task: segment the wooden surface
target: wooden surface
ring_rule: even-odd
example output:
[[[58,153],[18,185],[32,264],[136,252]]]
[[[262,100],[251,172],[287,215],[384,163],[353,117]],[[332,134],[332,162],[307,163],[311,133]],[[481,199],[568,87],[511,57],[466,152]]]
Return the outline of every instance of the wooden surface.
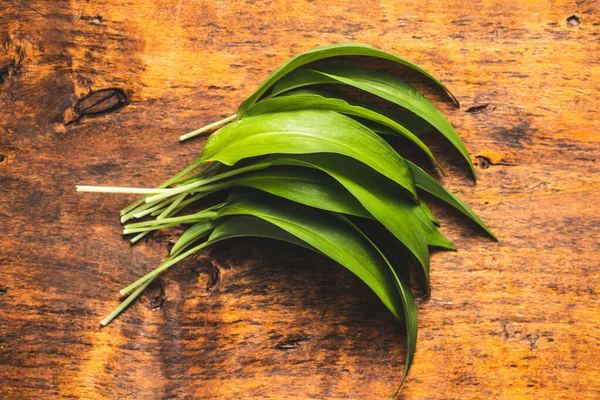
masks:
[[[345,269],[292,246],[261,240],[230,241],[174,269],[108,328],[98,329],[99,320],[118,303],[117,291],[165,258],[172,235],[166,232],[132,247],[121,236],[117,213],[132,197],[74,193],[75,184],[155,185],[194,159],[205,139],[179,144],[178,135],[230,114],[274,68],[290,56],[318,45],[350,41],[369,43],[418,63],[445,82],[462,102],[462,109],[438,102],[465,141],[478,166],[478,184],[473,186],[457,156],[440,156],[449,173],[443,182],[463,197],[499,235],[500,243],[490,242],[462,218],[442,206],[434,208],[459,252],[437,252],[432,259],[432,298],[419,301],[419,333],[416,359],[400,397],[404,399],[600,399],[599,237],[600,189],[600,4],[595,1],[517,1],[447,2],[245,1],[190,0],[66,1],[2,0],[0,14],[0,399],[115,398],[386,399],[399,380],[404,352],[403,333],[373,295]]]

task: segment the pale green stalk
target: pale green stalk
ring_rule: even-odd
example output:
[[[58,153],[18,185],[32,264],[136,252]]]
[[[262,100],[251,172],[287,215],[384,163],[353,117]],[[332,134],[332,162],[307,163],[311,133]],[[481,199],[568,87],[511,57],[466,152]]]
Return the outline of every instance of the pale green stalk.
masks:
[[[270,165],[270,163],[260,163],[236,169],[213,176],[203,179],[194,182],[186,185],[178,186],[174,188],[164,190],[160,193],[146,198],[145,201],[150,202],[161,200],[174,195],[186,192],[192,192],[192,190],[207,184],[241,174],[247,172],[263,169]]]
[[[168,199],[164,201],[160,201],[149,203],[144,203],[141,205],[130,211],[126,214],[122,215],[120,219],[121,223],[124,223],[133,218],[141,218],[146,215],[150,214],[157,210],[161,210],[168,204],[173,200]]]
[[[120,291],[121,295],[126,295],[140,285],[147,285],[146,283],[151,281],[157,276],[171,266],[184,259],[190,255],[202,249],[207,246],[208,242],[205,242],[174,258],[168,260],[160,266]],[[134,294],[139,291],[141,292],[139,288]]]
[[[162,220],[168,217],[173,210],[183,201],[188,194],[187,193],[183,193],[177,197],[160,215],[155,218],[158,220]]]
[[[117,316],[137,298],[147,287],[151,283],[153,279],[149,279],[142,285],[116,308],[106,317],[100,322],[100,326],[105,326],[108,324]]]
[[[173,215],[177,213],[183,209],[186,206],[205,196],[210,193],[199,193],[195,195],[190,197],[186,200],[182,201],[173,211],[171,215]],[[160,215],[162,211],[160,210],[155,210],[151,215],[151,216],[155,216]]]
[[[147,232],[143,232],[137,235],[129,241],[133,244],[140,240],[147,235],[150,231],[145,231]]]
[[[197,160],[195,160],[189,165],[181,171],[169,179],[160,184],[157,188],[165,188],[177,182],[191,172],[203,165],[203,163]],[[143,204],[145,199],[148,196],[145,196],[133,202],[128,206],[121,210],[121,215],[126,214],[141,204]],[[206,168],[205,172],[207,172],[213,166]]]
[[[160,193],[168,189],[145,188],[121,187],[92,186],[79,185],[75,187],[77,192],[103,193],[108,193],[131,194],[155,194]]]
[[[195,221],[199,219],[208,219],[216,217],[217,213],[218,212],[212,211],[209,209],[194,214],[186,215],[178,217],[167,218],[145,221],[126,225],[125,228],[127,230],[137,228],[154,226],[158,226],[175,223],[176,224],[186,223],[190,221]]]
[[[194,131],[188,133],[184,135],[180,136],[179,140],[184,141],[191,138],[213,129],[221,126],[233,121],[237,118],[237,113],[223,119],[207,125]]]

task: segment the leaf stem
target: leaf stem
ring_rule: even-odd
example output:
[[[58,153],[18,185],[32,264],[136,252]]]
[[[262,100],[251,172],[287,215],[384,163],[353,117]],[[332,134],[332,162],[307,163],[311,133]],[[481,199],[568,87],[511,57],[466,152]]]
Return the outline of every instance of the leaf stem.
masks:
[[[191,197],[187,200],[179,204],[167,213],[166,212],[165,217],[177,214],[180,211],[188,204],[202,197],[206,194],[199,194]],[[161,213],[165,205],[169,203],[170,199],[169,201],[161,203],[151,208],[153,209],[152,215],[155,216]],[[137,242],[153,230],[156,229],[151,229],[142,232],[137,235],[130,240],[132,244]],[[136,217],[140,214],[147,215],[152,210],[147,210],[133,216]],[[136,211],[133,209],[132,213]]]
[[[194,131],[188,133],[184,135],[180,136],[180,141],[184,141],[188,139],[199,135],[210,130],[226,124],[233,121],[237,118],[237,114],[233,114],[233,115],[213,123],[207,125]]]
[[[151,231],[145,231],[140,233],[131,239],[130,242],[133,244],[140,240],[150,232]]]
[[[170,185],[178,182],[191,172],[200,167],[205,163],[196,159],[189,165],[174,176],[160,184],[157,188],[165,188]],[[144,203],[144,199],[148,196],[143,197],[133,202],[128,206],[121,210],[121,216],[126,214],[140,205]],[[209,167],[203,172],[206,172],[211,168]]]
[[[191,183],[173,188],[165,189],[161,192],[152,196],[146,197],[145,202],[154,202],[178,194],[185,192],[190,192],[194,189],[202,186],[206,184],[221,180],[247,172],[263,169],[271,164],[267,162],[259,163],[236,169],[206,178],[197,180]]]
[[[76,187],[76,191],[81,192],[104,193],[114,193],[137,194],[154,194],[161,193],[167,189],[145,188],[121,187],[92,186],[78,185]]]
[[[168,223],[163,225],[157,226],[151,226],[132,228],[126,228],[122,231],[124,235],[136,233],[148,233],[152,231],[168,228],[172,227],[173,226],[179,225],[179,223]],[[192,221],[190,222],[194,222],[196,221]]]
[[[105,326],[108,324],[117,316],[137,298],[149,285],[154,279],[149,279],[142,285],[116,308],[106,317],[100,322],[100,326]]]
[[[201,219],[211,219],[217,217],[217,212],[210,209],[193,214],[186,215],[177,217],[158,219],[146,221],[125,225],[125,229],[139,228],[142,227],[157,226],[174,223],[186,223],[187,221]]]
[[[147,206],[145,210],[141,207],[136,208],[129,213],[121,217],[121,222],[124,223],[129,219],[134,218],[138,219],[143,217],[156,211],[162,212],[162,211],[169,202],[168,201],[164,202],[159,202],[158,204],[148,203],[143,204]]]
[[[205,242],[174,258],[168,260],[160,266],[120,291],[120,295],[126,295],[140,285],[143,287],[147,286],[148,282],[150,282],[157,276],[165,270],[171,266],[184,259],[190,255],[202,249],[207,246],[210,242]],[[137,293],[141,289],[137,289],[133,294]]]
[[[185,198],[188,194],[189,193],[183,193],[177,197],[160,215],[156,217],[157,220],[161,220],[167,218],[171,213]]]
[[[168,201],[159,201],[148,203],[144,203],[143,200],[141,204],[126,213],[121,213],[120,221],[122,224],[133,218],[140,218],[146,215],[145,211],[150,210],[154,211],[158,209],[162,209],[164,206],[164,204],[168,204]]]

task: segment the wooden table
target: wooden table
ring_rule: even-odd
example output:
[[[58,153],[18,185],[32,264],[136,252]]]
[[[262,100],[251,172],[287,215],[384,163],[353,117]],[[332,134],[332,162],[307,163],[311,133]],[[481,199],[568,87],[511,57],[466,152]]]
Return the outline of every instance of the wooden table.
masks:
[[[292,55],[318,45],[351,41],[369,43],[418,63],[445,82],[463,103],[460,110],[440,98],[434,99],[458,130],[477,163],[478,184],[474,187],[456,156],[440,156],[449,173],[443,182],[471,205],[500,237],[499,244],[489,240],[448,208],[436,207],[445,234],[457,244],[459,252],[437,252],[432,259],[432,298],[419,303],[418,351],[401,399],[600,399],[599,237],[600,187],[600,4],[595,1],[516,2],[496,1],[469,2],[223,1],[162,0],[86,1],[3,0],[0,15],[0,399],[83,398],[161,398],[387,399],[399,380],[404,352],[403,333],[377,299],[352,274],[320,257],[284,244],[262,240],[242,240],[227,242],[174,269],[111,325],[99,330],[98,321],[119,302],[117,291],[162,261],[174,236],[167,231],[131,247],[121,235],[117,212],[132,196],[78,194],[75,184],[152,186],[190,162],[203,146],[204,139],[178,144],[178,135],[230,114],[275,67]]]

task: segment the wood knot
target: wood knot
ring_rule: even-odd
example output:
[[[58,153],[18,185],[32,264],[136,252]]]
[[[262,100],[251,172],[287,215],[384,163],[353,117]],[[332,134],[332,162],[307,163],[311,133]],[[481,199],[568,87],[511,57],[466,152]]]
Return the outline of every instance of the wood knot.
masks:
[[[2,45],[3,54],[0,58],[0,84],[4,84],[7,78],[20,73],[23,61],[25,58],[25,51],[24,46],[15,39],[13,40],[9,38]]]
[[[148,286],[144,292],[141,297],[142,304],[144,304],[148,309],[152,310],[156,310],[161,307],[165,300],[165,293],[163,285],[161,280],[156,280]]]
[[[302,346],[302,345],[308,341],[308,338],[304,337],[299,337],[301,338],[294,338],[285,340],[280,342],[275,345],[275,349],[280,350],[288,350],[295,349]]]
[[[482,169],[487,169],[491,166],[509,166],[513,165],[508,154],[501,152],[489,150],[487,151],[483,151],[476,155],[474,165],[478,166]]]
[[[84,116],[100,116],[117,110],[128,104],[128,97],[122,89],[118,88],[107,88],[91,92],[87,95],[79,99],[73,110],[74,115],[66,117],[64,121],[68,124],[80,121]]]
[[[80,16],[80,20],[87,21],[89,24],[94,25],[101,25],[104,20],[104,18],[100,15],[97,15],[93,16]]]
[[[578,26],[580,23],[580,18],[575,15],[572,15],[566,19],[568,25],[571,26]]]
[[[476,157],[478,161],[476,164],[477,165],[482,169],[487,169],[490,167],[491,163],[490,159],[484,156],[478,156]]]
[[[212,263],[211,259],[199,259],[192,268],[193,273],[198,277],[202,276],[206,276],[205,291],[209,293],[217,289],[220,285],[220,269]]]
[[[474,106],[473,106],[469,108],[464,112],[469,113],[470,113],[474,114],[483,112],[488,108],[489,104],[482,104],[484,105]]]

